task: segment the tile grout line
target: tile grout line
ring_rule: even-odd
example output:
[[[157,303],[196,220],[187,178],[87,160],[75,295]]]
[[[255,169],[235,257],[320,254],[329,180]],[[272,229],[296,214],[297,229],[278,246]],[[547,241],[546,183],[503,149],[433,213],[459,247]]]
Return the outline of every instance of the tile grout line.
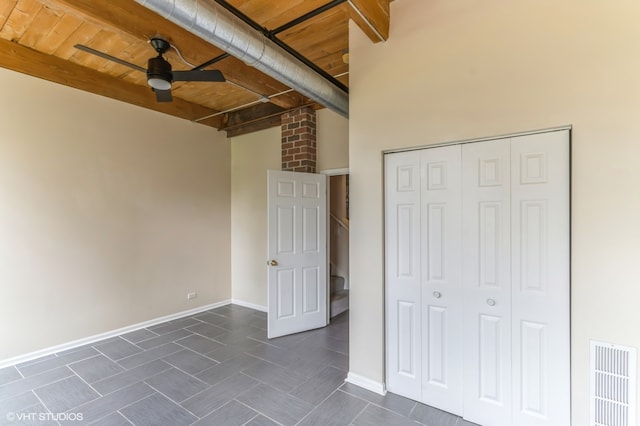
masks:
[[[5,386],[26,378],[18,369],[18,368],[14,366],[6,367],[8,368],[14,368],[14,369],[20,376],[20,377],[5,383],[1,384],[0,385],[0,389],[1,389]]]
[[[99,354],[104,356],[105,357],[109,360],[115,363],[117,363],[117,360],[115,360],[110,357],[105,353],[96,348],[94,348]]]
[[[330,393],[330,394],[316,405],[313,406],[313,409],[297,422],[296,425],[303,421],[306,418],[310,415],[326,401],[333,395],[338,391],[339,387],[335,389]]]
[[[221,363],[217,360],[212,358],[205,354],[202,354],[180,344],[175,341],[169,343],[172,343],[184,348],[180,350],[167,355],[159,359],[171,365],[174,368],[184,373],[205,384],[209,386],[207,389],[213,386],[212,385],[198,378],[195,374],[199,374],[208,369],[216,366]],[[184,350],[190,351],[195,354],[206,358],[217,363],[212,366],[202,370],[194,374],[192,374],[182,369],[168,361],[166,361],[163,359],[182,351]]]
[[[131,383],[123,386],[112,391],[104,394],[100,392],[101,397],[105,397],[126,388],[134,385],[138,383],[142,383],[146,384],[145,380],[148,378],[153,377],[166,371],[172,368],[171,365],[163,361],[168,367],[158,372],[152,376],[142,379],[136,382]],[[107,380],[112,378],[119,374],[123,374],[132,370],[126,370],[115,375],[110,376],[100,380]],[[134,368],[138,368],[151,363],[160,360],[153,360],[149,362]],[[94,383],[98,383],[99,381]]]
[[[366,403],[365,405],[358,413],[350,423],[350,425],[351,425],[355,424],[353,422],[357,420],[371,404],[367,401],[364,402]]]
[[[12,366],[18,373],[21,377],[21,378],[25,378],[27,377],[23,374],[22,373],[17,366]],[[18,380],[20,379],[15,379]]]
[[[131,420],[123,413],[121,411],[134,405],[142,401],[151,397],[158,392],[153,392],[149,395],[147,395],[142,398],[138,399],[138,400],[119,408],[119,409],[114,412],[117,412],[123,417],[130,423],[134,425],[135,425],[132,420]],[[97,422],[97,421],[105,418],[112,413],[108,414],[108,415],[94,421],[93,423]],[[149,385],[143,382],[141,382],[148,386],[152,389]]]
[[[36,393],[34,389],[32,392],[35,396],[36,398],[45,409],[48,413],[52,413],[51,409],[47,406],[37,393]],[[35,406],[36,405],[32,406],[35,407]]]
[[[40,386],[29,389],[35,393],[36,390],[41,389],[44,387],[57,383],[72,377],[76,374],[65,365],[58,368],[67,368],[70,372],[71,374],[67,376],[61,378],[44,384]]]
[[[35,376],[39,374],[45,373],[62,367],[67,366],[72,363],[83,361],[98,355],[99,354],[93,354],[85,358],[81,358],[62,365],[60,365],[43,370],[30,375],[25,375],[20,369],[17,365],[13,367],[21,374],[22,378],[27,378]],[[64,358],[54,353],[55,357],[44,360],[40,362],[36,362],[23,366],[25,368],[40,364],[43,364],[54,359],[60,359]],[[97,351],[97,349],[91,347],[85,349],[93,349]],[[71,353],[80,352],[82,350],[78,350]]]
[[[195,324],[191,324],[178,328],[174,330],[171,330],[161,334],[150,330],[148,330],[156,334],[156,336],[149,339],[147,339],[137,342],[141,343],[147,340],[151,340],[151,339],[165,335],[181,330],[185,330],[189,327],[194,327],[192,326],[200,325],[196,323]],[[207,324],[203,321],[196,318],[190,317],[186,317],[183,319],[190,318],[202,324],[203,323]],[[158,326],[162,326],[162,322],[161,324],[158,324]]]
[[[0,402],[8,400],[16,397],[30,391],[35,394],[34,391],[41,388],[68,378],[73,376],[73,371],[71,371],[65,366],[64,365],[56,368],[67,368],[70,372],[72,374],[41,385],[36,387],[32,387],[24,391],[17,394],[8,394],[11,396],[5,397],[0,397]],[[7,386],[13,385],[22,380],[28,380],[41,374],[45,374],[53,370],[49,370],[41,373],[36,374],[32,376],[24,377],[8,383],[4,385],[0,386],[0,391]]]
[[[258,385],[254,385],[246,391],[241,393],[241,394],[236,396],[233,400],[245,406],[259,414],[255,417],[261,416],[260,415],[270,420],[276,424],[280,426],[283,426],[283,424],[277,421],[271,417],[264,413],[248,405],[237,399],[237,397],[247,392],[252,389]],[[212,413],[216,411],[215,409]]]
[[[348,395],[359,399],[369,404],[385,410],[403,417],[409,418],[406,416],[398,412],[383,406],[371,401],[365,399],[359,396],[350,393],[346,391],[341,389],[341,386],[338,390]]]
[[[175,404],[182,409],[186,411],[187,411],[193,415],[198,419],[200,419],[201,418],[194,413],[191,413],[191,412],[181,405],[181,403],[175,400],[167,395],[157,388],[150,384],[146,382],[146,378],[143,382],[145,384],[155,391],[155,393],[156,393],[164,397]],[[191,397],[187,398],[186,398],[183,402],[190,398]],[[149,397],[153,395],[152,393]],[[154,377],[156,376],[151,376]]]
[[[192,412],[181,404],[182,408],[188,411],[200,419],[202,419],[208,416],[221,408],[225,405],[232,401],[235,401],[247,407],[253,411],[263,414],[258,411],[240,401],[235,398],[249,391],[257,386],[257,383],[250,386],[250,387],[244,390],[238,394],[233,398],[229,400],[225,403],[209,412],[208,412],[201,417]],[[184,400],[183,403],[184,403],[190,399],[195,397],[201,393],[200,392]],[[215,385],[211,385],[208,389],[201,391],[203,392],[215,386],[219,383],[224,381],[228,379],[228,378],[219,382]],[[234,374],[242,374],[240,371]]]
[[[153,395],[153,391],[151,394],[142,397],[122,407],[115,411],[109,413],[104,416],[98,418],[93,420],[90,424],[95,423],[105,418],[114,413],[118,413],[122,415],[128,422],[133,424],[128,418],[121,413],[119,413],[119,409],[125,408],[134,404],[152,395]],[[75,408],[80,408],[97,400],[93,400],[85,403]],[[148,386],[147,384],[142,381],[129,385],[130,386],[134,386],[137,384],[142,383]],[[127,387],[126,386],[118,390],[121,390]],[[102,398],[106,396],[101,396]]]
[[[99,398],[103,395],[99,392],[89,383],[80,376],[68,365],[67,364],[67,368],[68,368],[73,372],[75,377],[76,377],[86,384],[89,388],[95,392],[98,396],[97,398],[94,398],[94,400]],[[71,407],[74,408],[76,407]],[[69,411],[71,410],[66,410]]]
[[[183,349],[179,349],[174,352],[169,353],[165,355],[150,359],[143,363],[136,366],[130,367],[125,367],[121,362],[133,357],[142,355],[147,352],[166,346],[170,344],[175,344],[181,347],[182,346],[173,342],[168,342],[168,343],[151,348],[135,354],[133,354],[124,358],[119,359],[118,361],[113,361],[126,371],[131,370],[138,367],[157,360],[161,360],[166,357],[170,356],[176,353],[181,351]]]
[[[154,338],[155,337],[159,336],[159,334],[153,331],[148,328],[143,328],[136,330],[135,330],[118,336],[124,339],[133,344],[137,343],[126,338],[125,335],[137,332],[142,330],[155,334]],[[142,341],[143,340],[139,340],[138,342]],[[142,339],[145,340],[149,340],[147,339]]]
[[[409,413],[408,413],[407,417],[411,419],[411,415],[413,414],[416,409],[418,405],[417,401],[413,406]],[[417,423],[421,423],[423,422],[419,422]]]
[[[234,401],[240,404],[257,413],[250,421],[261,415],[265,415],[254,409],[248,405],[241,401],[237,400],[237,397],[233,399],[230,401]],[[256,386],[255,384],[252,388]]]
[[[204,391],[214,386],[200,379],[194,375],[183,370],[167,361],[163,361],[166,362],[170,365],[175,369],[189,376],[207,386],[208,387],[203,390]],[[211,367],[215,367],[215,364],[214,366]],[[220,363],[216,364],[217,365]]]
[[[220,383],[228,379],[233,376],[234,375],[232,375],[214,384],[213,385],[206,382],[203,382],[210,386],[209,387],[185,399],[180,405],[182,406],[182,403],[184,403],[193,398],[194,398],[202,393],[207,391],[218,385]],[[257,385],[252,385],[250,388],[242,392],[243,393],[256,386]],[[207,415],[208,415],[215,410],[210,411],[212,412],[207,413]],[[243,374],[240,372],[236,373],[234,374]],[[184,408],[189,411],[186,407],[182,407]],[[197,417],[201,418],[200,417],[193,413]],[[244,375],[248,378],[249,376]]]
[[[255,413],[257,414],[246,422],[241,425],[244,426],[245,426],[252,422],[252,421],[256,419],[261,415],[257,412]],[[251,410],[254,411],[256,410]],[[234,399],[233,401],[235,401]]]

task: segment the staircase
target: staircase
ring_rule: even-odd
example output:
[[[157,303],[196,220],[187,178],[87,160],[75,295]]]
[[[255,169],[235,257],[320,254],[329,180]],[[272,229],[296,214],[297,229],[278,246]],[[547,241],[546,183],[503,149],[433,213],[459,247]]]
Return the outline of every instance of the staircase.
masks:
[[[345,281],[344,277],[331,275],[330,280],[330,317],[332,318],[349,309],[349,290],[344,288],[345,286]]]

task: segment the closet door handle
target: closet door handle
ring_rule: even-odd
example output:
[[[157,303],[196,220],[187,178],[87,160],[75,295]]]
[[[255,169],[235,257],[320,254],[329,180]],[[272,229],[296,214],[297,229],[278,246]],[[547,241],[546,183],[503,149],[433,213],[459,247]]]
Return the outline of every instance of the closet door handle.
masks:
[[[435,291],[433,292],[433,296],[437,299],[441,298],[442,296],[441,292]]]
[[[496,302],[494,299],[487,299],[487,304],[490,306],[495,306]]]

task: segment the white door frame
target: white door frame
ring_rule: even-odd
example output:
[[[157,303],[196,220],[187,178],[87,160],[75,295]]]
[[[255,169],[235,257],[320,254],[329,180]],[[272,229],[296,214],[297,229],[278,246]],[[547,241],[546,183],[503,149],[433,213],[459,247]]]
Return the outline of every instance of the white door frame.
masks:
[[[565,130],[569,131],[570,139],[571,144],[571,137],[572,125],[565,125],[562,126],[519,132],[503,134],[499,135],[458,140],[446,142],[423,145],[401,148],[395,148],[382,151],[383,160],[385,155],[399,152],[414,151],[430,148],[453,145],[459,145],[478,142],[511,138],[516,138],[522,136],[553,132],[561,131]],[[383,168],[383,178],[385,177]]]
[[[322,174],[329,176],[349,175],[349,168],[338,168],[334,169],[329,169],[320,171],[319,173]]]

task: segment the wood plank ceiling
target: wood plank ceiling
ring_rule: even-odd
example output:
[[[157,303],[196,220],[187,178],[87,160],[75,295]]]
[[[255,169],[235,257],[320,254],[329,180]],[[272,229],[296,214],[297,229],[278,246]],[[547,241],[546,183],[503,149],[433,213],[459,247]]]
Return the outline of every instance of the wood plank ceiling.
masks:
[[[304,105],[322,107],[273,78],[249,66],[131,0],[1,0],[0,5],[0,66],[51,81],[214,127],[232,136],[278,125],[280,113]],[[348,50],[348,21],[352,18],[375,43],[388,38],[389,18],[389,0],[200,0],[220,3],[242,14],[328,75],[347,87],[349,66],[342,57]],[[221,70],[227,82],[174,82],[171,89],[174,101],[158,103],[148,84],[145,73],[78,49],[74,45],[81,44],[143,68],[147,68],[147,60],[157,54],[147,41],[159,33],[181,52],[184,62],[172,48],[164,55],[175,70],[189,70],[214,59],[218,60],[204,68]],[[265,96],[270,98],[268,103],[259,102]]]

